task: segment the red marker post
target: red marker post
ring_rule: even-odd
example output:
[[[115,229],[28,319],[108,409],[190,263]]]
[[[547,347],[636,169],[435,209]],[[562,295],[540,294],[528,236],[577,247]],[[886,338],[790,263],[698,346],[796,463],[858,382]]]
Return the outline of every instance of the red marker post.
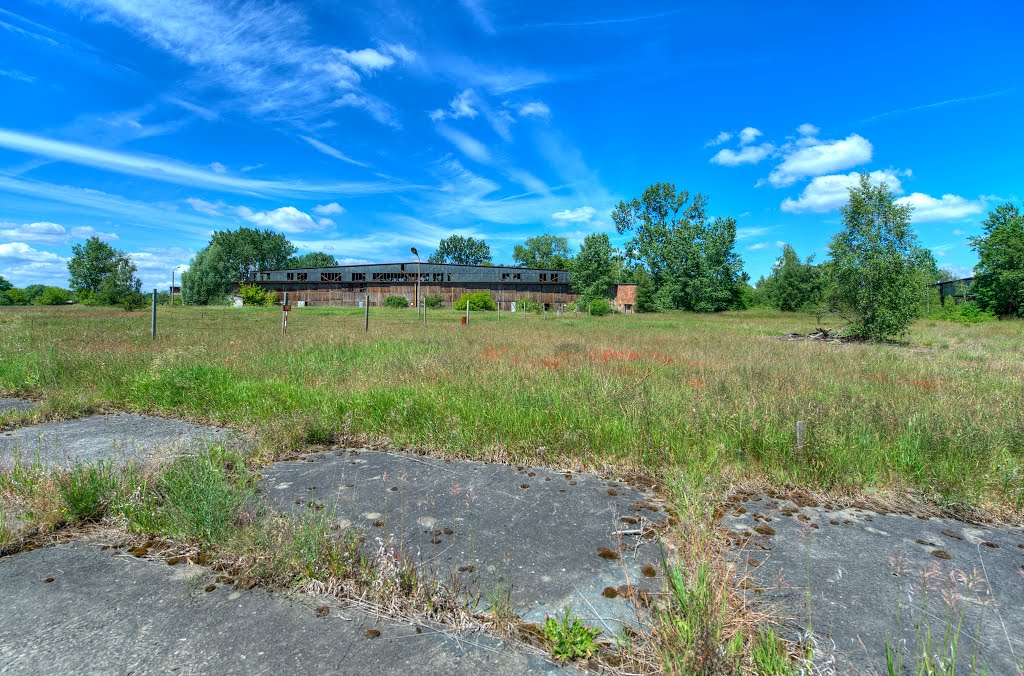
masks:
[[[288,294],[289,293],[285,292],[282,307],[283,312],[282,321],[282,335],[285,335],[287,332],[287,324],[288,314],[291,308],[288,299]]]

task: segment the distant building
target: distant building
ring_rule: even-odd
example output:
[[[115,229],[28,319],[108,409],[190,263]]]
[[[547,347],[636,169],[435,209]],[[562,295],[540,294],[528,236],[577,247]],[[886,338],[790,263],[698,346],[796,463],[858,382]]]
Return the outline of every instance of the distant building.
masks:
[[[940,296],[940,301],[944,306],[947,296],[952,297],[955,301],[968,301],[974,299],[973,288],[973,277],[968,277],[954,280],[938,282],[933,285],[938,288]]]
[[[627,283],[613,285],[615,293],[613,300],[613,306],[616,311],[624,313],[633,313],[636,301],[637,284]]]
[[[290,303],[297,304],[302,300],[308,305],[358,306],[368,298],[371,306],[381,305],[388,296],[404,296],[414,307],[417,303],[417,278],[422,298],[440,295],[442,306],[449,307],[465,293],[484,290],[490,292],[503,310],[511,310],[513,303],[526,299],[543,304],[549,310],[558,309],[578,298],[571,289],[571,272],[564,270],[542,269],[496,266],[443,264],[408,262],[256,271],[247,281],[279,294],[288,293]]]

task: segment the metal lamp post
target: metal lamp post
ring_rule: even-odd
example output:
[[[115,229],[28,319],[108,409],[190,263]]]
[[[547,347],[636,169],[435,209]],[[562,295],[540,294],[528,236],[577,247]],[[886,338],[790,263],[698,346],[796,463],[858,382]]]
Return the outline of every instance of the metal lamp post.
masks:
[[[415,296],[418,314],[418,318],[421,317],[420,298],[421,264],[420,257],[416,248],[417,247],[411,247],[411,253],[417,257],[417,269],[416,292]]]

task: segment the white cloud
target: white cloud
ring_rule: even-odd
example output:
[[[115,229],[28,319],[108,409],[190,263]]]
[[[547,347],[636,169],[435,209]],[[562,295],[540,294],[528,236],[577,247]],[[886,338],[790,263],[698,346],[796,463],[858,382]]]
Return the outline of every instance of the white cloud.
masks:
[[[223,215],[221,211],[226,205],[219,201],[214,203],[198,198],[186,198],[186,202],[197,212],[210,216],[218,216]]]
[[[764,135],[761,131],[752,127],[746,127],[739,132],[739,143],[744,146],[753,143],[758,137]]]
[[[298,5],[283,3],[213,3],[202,0],[152,0],[145,2],[130,2],[123,0],[66,0],[70,4],[84,8],[87,17],[116,24],[141,36],[155,47],[168,53],[193,69],[196,76],[206,88],[220,87],[237,95],[234,99],[254,114],[287,119],[310,119],[322,115],[327,104],[343,92],[358,90],[361,83],[360,71],[370,75],[397,58],[408,61],[413,58],[412,52],[400,45],[385,45],[378,50],[368,49],[348,51],[312,42],[311,20]]]
[[[728,141],[732,138],[731,132],[721,131],[715,138],[705,143],[705,147],[712,147],[720,145]]]
[[[445,119],[474,118],[478,115],[477,105],[478,105],[478,98],[473,89],[465,89],[455,96],[449,104],[448,109],[434,109],[429,115],[431,120],[435,121],[440,121]]]
[[[343,214],[345,210],[341,205],[336,202],[332,202],[327,204],[317,205],[311,210],[315,213],[322,216],[338,215]]]
[[[540,101],[533,101],[521,105],[518,109],[518,114],[522,117],[529,117],[529,116],[545,118],[549,117],[551,112],[548,105]]]
[[[967,232],[961,229],[954,229],[951,233],[955,236],[966,236]]]
[[[322,153],[339,160],[362,167],[367,167],[367,165],[351,158],[335,148],[323,142],[308,136],[302,135],[299,137],[317,150]]]
[[[98,236],[106,240],[115,240],[119,238],[116,233],[107,233],[99,232],[90,226],[75,226],[69,231],[62,225],[50,222],[38,222],[26,224],[19,224],[7,222],[0,222],[0,240],[17,241],[23,243],[58,245],[66,244],[75,239],[84,239],[94,236]]]
[[[813,137],[817,135],[820,131],[820,129],[814,125],[809,123],[805,123],[800,125],[797,129],[798,133],[802,136],[806,136]]]
[[[897,204],[915,207],[911,217],[914,222],[944,221],[960,219],[980,213],[985,210],[985,204],[982,200],[974,201],[968,200],[960,196],[952,194],[945,194],[938,198],[919,192],[914,192],[907,196],[897,199]]]
[[[218,174],[223,174],[227,173],[227,168],[222,163],[214,161],[208,166],[211,170]]]
[[[349,92],[334,101],[332,105],[336,107],[349,107],[364,110],[379,123],[399,129],[402,125],[397,121],[392,107],[378,98],[368,95]]]
[[[66,285],[67,277],[67,259],[48,251],[35,249],[22,242],[0,243],[0,269],[8,280],[17,286],[22,286],[34,283],[41,283],[53,285]]]
[[[322,185],[312,185],[296,182],[259,180],[219,174],[208,170],[162,157],[124,153],[0,129],[0,147],[78,164],[175,184],[212,188],[241,193],[259,193],[263,192],[361,194],[392,191],[400,188],[392,182],[362,183],[357,182]]]
[[[338,49],[334,50],[342,59],[355,66],[366,73],[370,73],[390,67],[395,63],[395,59],[391,55],[383,53],[371,48],[367,48],[359,50],[351,51]]]
[[[381,48],[383,52],[392,56],[405,63],[413,63],[417,58],[417,54],[403,45],[397,43],[383,44]]]
[[[737,240],[743,240],[758,237],[773,230],[771,227],[743,227],[741,228],[737,228]]]
[[[591,220],[596,214],[597,210],[590,206],[582,206],[574,209],[568,209],[553,213],[551,217],[558,221],[574,223],[587,222]]]
[[[495,29],[489,15],[484,6],[482,0],[458,0],[470,15],[481,30],[486,33],[491,34],[495,34]]]
[[[773,186],[781,187],[790,185],[802,178],[821,175],[859,165],[871,160],[873,148],[870,142],[857,134],[852,134],[845,139],[833,141],[819,141],[784,152],[782,161],[769,175],[768,180]]]
[[[814,178],[803,190],[797,199],[787,198],[781,204],[782,211],[793,213],[815,212],[820,213],[836,210],[846,204],[849,198],[849,190],[859,184],[859,173],[851,172],[846,174],[819,176]],[[871,182],[875,184],[885,182],[893,193],[899,194],[903,191],[900,176],[907,173],[893,170],[877,170],[869,174]]]
[[[210,109],[182,99],[174,97],[167,97],[165,100],[186,110],[193,113],[204,120],[211,121],[217,120],[219,116],[218,113]]]
[[[236,213],[246,220],[262,227],[274,229],[287,233],[299,233],[322,230],[334,225],[333,221],[326,219],[315,220],[308,214],[292,206],[281,207],[270,211],[255,212],[245,206],[237,207]]]
[[[464,154],[468,157],[482,164],[489,164],[491,160],[490,154],[485,145],[479,141],[462,132],[442,124],[437,125],[437,131],[454,145]]]
[[[771,156],[775,149],[773,145],[769,143],[757,145],[748,145],[736,150],[726,148],[721,150],[712,157],[711,162],[725,166],[737,166],[743,164],[755,164]]]
[[[759,242],[745,247],[745,250],[750,251],[762,250],[773,247],[782,248],[785,246],[785,242],[780,240],[773,242]]]

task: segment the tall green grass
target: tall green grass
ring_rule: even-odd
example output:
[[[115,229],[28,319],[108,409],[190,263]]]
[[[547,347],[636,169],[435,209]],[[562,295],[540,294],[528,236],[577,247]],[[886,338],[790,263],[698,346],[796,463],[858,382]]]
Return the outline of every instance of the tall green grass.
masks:
[[[288,336],[280,336],[279,312],[272,309],[177,308],[160,312],[158,340],[148,339],[148,315],[73,307],[4,309],[0,332],[0,391],[44,395],[48,405],[66,410],[111,406],[271,431],[290,444],[325,440],[334,435],[383,435],[398,444],[432,447],[474,458],[498,456],[556,464],[629,466],[655,473],[707,465],[735,476],[764,476],[774,482],[835,490],[910,489],[942,501],[1024,508],[1024,322],[1004,321],[973,326],[930,320],[918,322],[905,345],[836,345],[776,340],[780,334],[814,329],[813,317],[756,311],[703,315],[564,317],[479,313],[463,328],[458,312],[428,311],[426,328],[417,323],[415,311],[372,309],[370,333],[364,333],[359,311],[307,307],[291,314]],[[807,437],[803,449],[796,448],[795,421],[806,420]]]

